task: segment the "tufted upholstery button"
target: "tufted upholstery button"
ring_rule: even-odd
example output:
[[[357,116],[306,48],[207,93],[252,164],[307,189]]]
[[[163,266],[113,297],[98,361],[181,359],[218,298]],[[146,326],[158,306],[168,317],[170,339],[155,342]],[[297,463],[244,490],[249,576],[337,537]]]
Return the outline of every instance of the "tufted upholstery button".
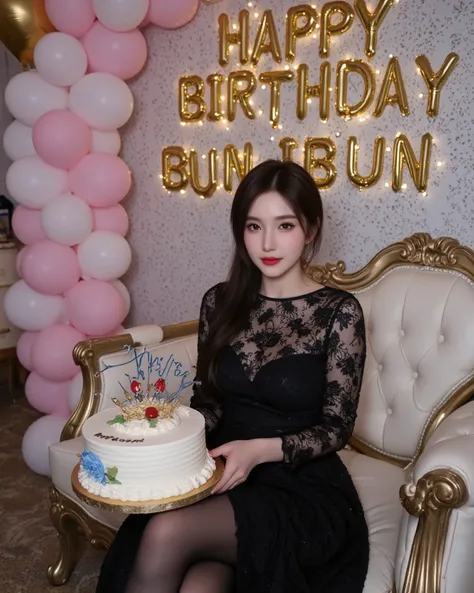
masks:
[[[443,343],[445,339],[446,338],[442,335],[440,335],[438,339],[438,343]]]
[[[414,372],[412,376],[413,376],[414,379],[417,379],[419,375],[418,374],[417,372]]]
[[[393,414],[393,410],[391,408],[387,408],[386,412],[388,416],[392,415]]]
[[[377,368],[378,368],[379,371],[382,371],[383,369],[383,365],[379,364]]]
[[[399,335],[401,337],[403,337],[405,334],[404,330],[400,330]]]

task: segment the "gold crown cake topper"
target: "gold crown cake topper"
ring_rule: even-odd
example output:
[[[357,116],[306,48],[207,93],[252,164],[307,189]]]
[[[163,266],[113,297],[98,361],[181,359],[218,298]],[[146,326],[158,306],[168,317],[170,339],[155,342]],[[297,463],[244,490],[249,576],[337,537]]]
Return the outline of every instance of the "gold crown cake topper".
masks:
[[[181,404],[181,393],[184,387],[199,383],[194,381],[181,386],[176,393],[170,394],[166,391],[166,382],[164,378],[160,378],[153,383],[147,382],[145,390],[140,381],[134,379],[130,381],[130,390],[128,390],[119,382],[126,399],[122,401],[116,398],[112,398],[113,403],[119,407],[122,414],[109,421],[108,424],[124,423],[133,420],[147,420],[152,427],[156,426],[158,420],[163,420],[171,417],[173,413]]]

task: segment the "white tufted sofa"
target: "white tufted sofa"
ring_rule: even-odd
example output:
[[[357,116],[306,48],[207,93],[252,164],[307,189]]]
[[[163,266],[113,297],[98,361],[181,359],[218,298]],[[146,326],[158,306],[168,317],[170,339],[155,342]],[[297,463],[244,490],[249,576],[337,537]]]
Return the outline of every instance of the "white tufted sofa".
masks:
[[[343,264],[311,268],[311,275],[321,283],[340,287],[357,295],[365,312],[368,341],[368,354],[358,416],[350,447],[340,453],[352,476],[361,497],[369,527],[371,546],[369,570],[364,593],[472,593],[474,580],[474,468],[474,402],[469,401],[474,395],[474,253],[451,239],[433,240],[429,235],[419,234],[386,248],[361,270],[347,275]],[[52,477],[51,516],[60,540],[60,556],[47,570],[50,581],[57,585],[67,582],[76,561],[78,527],[94,545],[108,547],[124,515],[86,506],[72,492],[70,476],[82,448],[81,425],[91,414],[113,405],[110,398],[115,396],[117,381],[123,377],[124,367],[103,370],[104,366],[125,363],[130,355],[126,347],[142,344],[155,356],[172,357],[182,362],[193,377],[196,356],[197,322],[190,322],[164,328],[149,326],[133,328],[124,336],[83,342],[76,347],[74,355],[83,372],[84,388],[81,401],[64,429],[61,442],[50,448]]]

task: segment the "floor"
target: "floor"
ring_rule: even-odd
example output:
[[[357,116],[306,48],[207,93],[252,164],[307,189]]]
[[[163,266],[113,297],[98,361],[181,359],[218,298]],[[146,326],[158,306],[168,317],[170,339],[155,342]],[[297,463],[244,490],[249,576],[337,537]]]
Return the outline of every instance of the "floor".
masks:
[[[76,569],[67,585],[60,587],[51,587],[46,577],[47,566],[54,561],[58,549],[55,531],[50,522],[48,492],[50,483],[48,478],[36,475],[23,462],[21,451],[22,436],[29,425],[40,415],[29,406],[24,396],[20,394],[13,402],[4,385],[0,385],[0,558],[1,593],[94,593],[96,580],[104,552],[85,545]]]

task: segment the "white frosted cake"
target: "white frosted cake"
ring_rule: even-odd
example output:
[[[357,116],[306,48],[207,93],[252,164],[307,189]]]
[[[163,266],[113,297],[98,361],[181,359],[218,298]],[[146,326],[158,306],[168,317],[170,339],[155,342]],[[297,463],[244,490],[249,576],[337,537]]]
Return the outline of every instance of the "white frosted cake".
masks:
[[[206,450],[204,418],[200,413],[165,397],[158,391],[151,395],[132,389],[133,396],[125,392],[128,401],[113,400],[120,409],[114,408],[104,410],[89,418],[85,423],[82,430],[85,446],[81,459],[78,478],[81,485],[90,492],[101,497],[126,501],[156,500],[185,494],[205,484],[214,474],[215,462]]]

